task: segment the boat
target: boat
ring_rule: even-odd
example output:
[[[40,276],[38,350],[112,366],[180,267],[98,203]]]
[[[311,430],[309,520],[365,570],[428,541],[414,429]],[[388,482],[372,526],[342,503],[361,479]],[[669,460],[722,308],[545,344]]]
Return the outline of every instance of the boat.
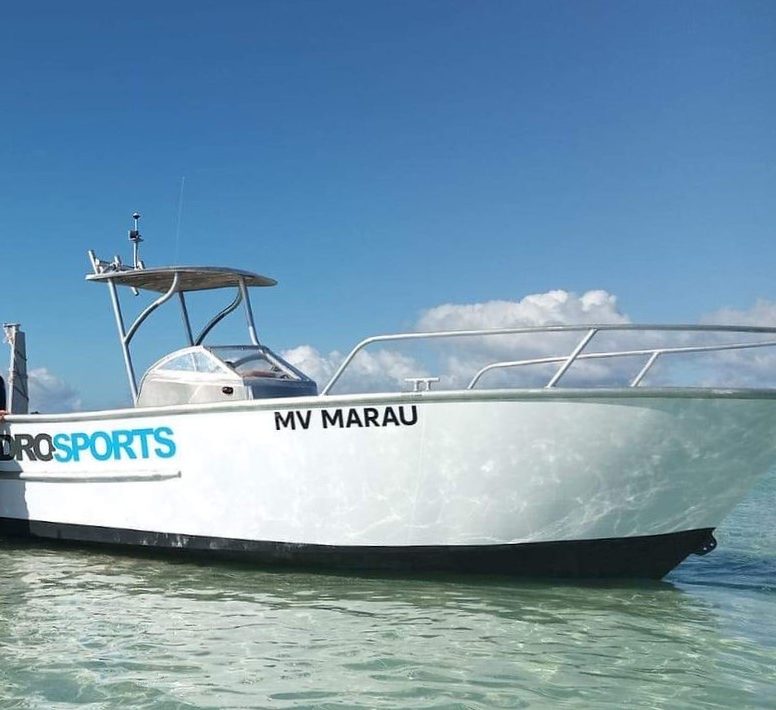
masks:
[[[570,578],[661,578],[693,553],[703,555],[715,548],[714,530],[742,497],[776,462],[776,389],[646,384],[656,361],[699,353],[735,352],[776,346],[776,329],[750,326],[591,324],[380,335],[359,342],[326,384],[321,386],[259,339],[249,292],[275,285],[275,280],[240,268],[172,266],[147,268],[139,257],[138,214],[134,214],[132,264],[100,259],[90,250],[89,282],[108,287],[133,406],[114,410],[29,415],[18,327],[12,328],[12,377],[14,386],[0,431],[0,534],[43,541],[244,561],[269,566],[403,573],[447,572]],[[365,348],[406,341],[461,342],[484,337],[536,338],[559,333],[576,341],[570,352],[488,362],[463,385],[441,390],[437,378],[420,371],[402,391],[337,393],[338,383]],[[183,347],[162,356],[137,380],[132,339],[156,309],[174,304],[181,310]],[[627,382],[609,386],[561,385],[573,368],[588,363],[634,361],[640,365]],[[190,293],[226,290],[234,298],[196,333],[189,315]],[[541,386],[482,387],[488,376],[538,365],[553,371]],[[210,344],[216,326],[241,308],[248,333],[243,344]],[[651,344],[629,349],[594,350],[590,343],[612,334],[643,335]],[[127,325],[120,297],[128,292],[150,294],[152,301]],[[683,345],[667,345],[665,334],[689,334]],[[727,336],[723,344],[702,341],[713,332]]]

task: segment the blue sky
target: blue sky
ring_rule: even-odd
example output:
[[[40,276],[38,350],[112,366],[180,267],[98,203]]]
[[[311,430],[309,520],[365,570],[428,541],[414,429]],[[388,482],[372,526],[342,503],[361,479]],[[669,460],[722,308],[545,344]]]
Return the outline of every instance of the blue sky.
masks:
[[[264,338],[278,350],[309,343],[324,352],[347,349],[363,336],[412,328],[422,311],[441,304],[513,300],[555,289],[609,291],[633,321],[691,322],[723,306],[744,310],[776,291],[776,5],[770,2],[544,2],[374,1],[35,3],[6,5],[0,27],[0,196],[4,274],[2,320],[23,322],[32,367],[45,367],[78,391],[86,407],[110,404],[127,392],[106,292],[84,281],[87,249],[129,257],[126,233],[133,210],[141,211],[146,262],[237,265],[276,277],[281,286],[254,294],[254,305]],[[141,360],[167,348],[170,330],[160,322],[139,345]]]

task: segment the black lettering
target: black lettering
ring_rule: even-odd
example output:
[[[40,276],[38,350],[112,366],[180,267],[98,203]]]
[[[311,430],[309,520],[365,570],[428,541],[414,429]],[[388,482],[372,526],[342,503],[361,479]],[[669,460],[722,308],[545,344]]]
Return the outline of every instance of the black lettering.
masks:
[[[21,461],[24,455],[25,453],[30,461],[36,461],[37,459],[34,450],[34,437],[28,434],[18,434],[16,437],[16,460]]]
[[[405,417],[404,406],[399,406],[399,415],[402,423],[407,426],[411,426],[417,423],[418,420],[417,409],[415,405],[411,405],[412,418],[409,422]]]
[[[275,422],[276,430],[280,430],[282,428],[289,428],[294,429],[296,428],[296,424],[293,411],[289,411],[284,418],[283,413],[275,411]]]
[[[399,426],[400,424],[392,407],[387,406],[384,413],[382,425],[385,426],[389,423]]]
[[[334,410],[333,414],[324,408],[322,411],[322,422],[324,430],[330,426],[337,426],[341,428],[343,427],[343,414],[341,409]]]
[[[15,450],[15,443],[13,437],[7,434],[0,434],[0,461],[9,461],[14,459],[16,451]]]
[[[51,436],[47,434],[38,434],[34,440],[34,448],[35,454],[40,461],[52,461],[54,449]]]
[[[371,425],[380,426],[379,421],[378,423],[379,411],[375,408],[368,407],[364,409],[364,424],[367,428]]]
[[[295,412],[297,418],[302,428],[306,430],[309,428],[311,416],[311,409],[304,413],[300,412]]]
[[[358,412],[355,408],[351,408],[348,413],[346,424],[347,428],[353,426],[364,427],[359,417]]]

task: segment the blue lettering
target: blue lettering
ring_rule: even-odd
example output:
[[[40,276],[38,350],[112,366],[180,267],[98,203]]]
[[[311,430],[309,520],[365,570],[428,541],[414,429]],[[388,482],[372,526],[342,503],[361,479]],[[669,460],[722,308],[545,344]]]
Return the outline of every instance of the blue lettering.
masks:
[[[135,429],[131,432],[135,435],[139,436],[141,440],[141,457],[145,459],[149,457],[149,452],[147,436],[153,435],[154,431],[153,429],[148,428],[146,429]]]
[[[131,446],[133,439],[133,431],[129,430],[117,430],[112,432],[112,436],[114,453],[114,457],[116,460],[120,460],[122,451],[126,453],[127,458],[132,459],[136,459],[137,457]]]
[[[70,461],[72,459],[73,453],[69,443],[71,438],[66,434],[57,434],[53,436],[53,443],[56,451],[53,458],[57,461],[65,463]]]
[[[94,432],[90,438],[90,451],[93,458],[99,461],[103,461],[107,460],[113,456],[112,438],[107,432],[97,431],[99,432]],[[105,451],[101,452],[98,450],[97,443],[102,441],[104,445]]]
[[[88,449],[89,447],[90,438],[87,434],[80,432],[76,432],[71,435],[72,449],[72,460],[77,462],[80,461],[80,452]]]
[[[154,453],[161,458],[169,458],[175,455],[176,451],[176,447],[175,443],[172,439],[173,432],[171,428],[167,427],[159,427],[153,431],[156,443],[162,445],[154,449]]]
[[[83,432],[59,433],[54,435],[49,439],[51,450],[50,458],[62,463],[81,460],[81,452],[87,452],[92,459],[99,461],[146,458],[153,456],[164,459],[173,457],[176,453],[177,449],[172,428],[165,426],[155,428],[125,429],[110,431],[97,431],[90,434]],[[138,439],[140,443],[139,457],[136,448]]]

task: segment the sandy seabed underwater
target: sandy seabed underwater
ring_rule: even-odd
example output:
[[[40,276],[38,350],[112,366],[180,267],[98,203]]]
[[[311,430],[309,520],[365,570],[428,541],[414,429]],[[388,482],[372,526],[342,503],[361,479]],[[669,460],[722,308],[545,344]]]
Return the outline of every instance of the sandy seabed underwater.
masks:
[[[0,709],[11,708],[471,708],[566,707],[623,708],[776,708],[776,471],[759,484],[718,530],[719,549],[704,557],[692,556],[662,582],[579,584],[449,576],[426,579],[314,574],[113,555],[97,552],[0,541]]]

